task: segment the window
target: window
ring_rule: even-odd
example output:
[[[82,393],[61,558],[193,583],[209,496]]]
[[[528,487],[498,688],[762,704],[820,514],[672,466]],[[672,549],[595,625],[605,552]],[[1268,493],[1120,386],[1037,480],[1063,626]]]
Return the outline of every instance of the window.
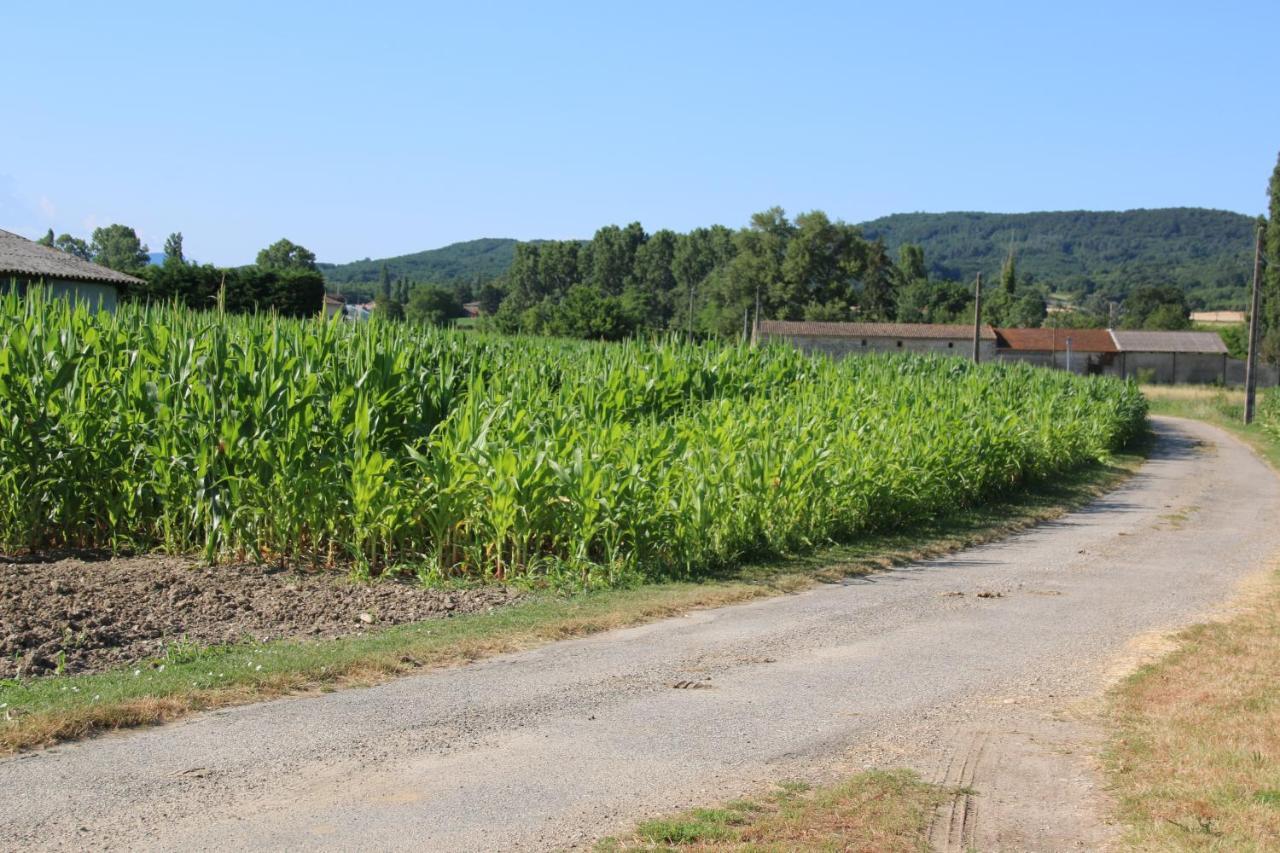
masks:
[[[863,346],[863,347],[867,346],[867,342],[866,339],[862,339],[861,342],[861,346]]]
[[[898,341],[897,342],[897,347],[901,348],[903,346],[903,342],[900,340]]]
[[[948,342],[947,346],[949,347],[947,348],[953,348],[954,346],[954,342]]]

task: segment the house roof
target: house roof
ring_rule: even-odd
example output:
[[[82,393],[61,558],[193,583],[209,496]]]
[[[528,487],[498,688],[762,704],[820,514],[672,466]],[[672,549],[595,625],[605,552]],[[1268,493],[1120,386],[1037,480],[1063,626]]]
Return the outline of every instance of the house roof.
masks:
[[[141,279],[81,259],[57,249],[45,246],[8,231],[0,229],[0,278],[16,275],[26,277],[87,281],[123,285],[142,283]]]
[[[1003,346],[1015,351],[1041,351],[1048,352],[1065,351],[1068,347],[1067,340],[1070,339],[1070,349],[1079,352],[1114,353],[1119,351],[1109,329],[1095,329],[1035,328],[1028,329],[1015,328],[1000,328],[996,331]]]
[[[760,335],[835,337],[922,339],[972,339],[973,327],[968,325],[881,323],[859,323],[792,321],[760,321],[759,326]],[[983,325],[980,336],[984,340],[996,340],[996,334],[992,327]]]
[[[345,300],[337,296],[326,293],[324,297],[324,303],[327,305],[346,305]]]
[[[1195,331],[1137,331],[1113,330],[1112,334],[1121,352],[1157,352],[1226,354],[1228,350],[1217,332]]]

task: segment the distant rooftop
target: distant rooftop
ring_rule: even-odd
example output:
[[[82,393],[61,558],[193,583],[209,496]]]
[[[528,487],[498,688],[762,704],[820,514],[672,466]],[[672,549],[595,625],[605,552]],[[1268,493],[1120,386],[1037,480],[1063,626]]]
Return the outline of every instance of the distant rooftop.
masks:
[[[57,249],[45,246],[13,233],[0,229],[0,279],[14,276],[55,280],[72,280],[107,283],[118,285],[141,284],[142,280],[103,266],[81,259]]]
[[[1033,328],[1029,329],[1016,328],[998,328],[996,331],[1002,344],[1013,350],[1026,351],[1042,351],[1055,352],[1070,349],[1077,352],[1114,353],[1119,350],[1109,330],[1102,329]]]
[[[1111,333],[1122,352],[1155,352],[1227,354],[1228,350],[1217,332],[1201,331],[1136,331],[1115,330]]]
[[[760,335],[795,335],[819,337],[863,338],[937,339],[971,339],[973,335],[973,325],[884,323],[860,323],[793,321],[761,321],[759,325]],[[992,327],[983,325],[980,336],[984,340],[996,340],[996,334]]]

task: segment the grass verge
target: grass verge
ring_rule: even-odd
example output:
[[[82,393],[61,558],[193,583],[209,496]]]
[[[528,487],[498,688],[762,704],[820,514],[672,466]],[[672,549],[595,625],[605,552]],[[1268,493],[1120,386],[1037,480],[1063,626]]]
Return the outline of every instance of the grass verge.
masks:
[[[1276,572],[1227,620],[1194,626],[1178,635],[1176,649],[1161,660],[1138,670],[1113,692],[1112,715],[1114,730],[1105,758],[1114,785],[1120,816],[1128,827],[1127,842],[1137,850],[1191,850],[1280,851],[1280,572]]]
[[[1112,732],[1104,758],[1116,797],[1119,816],[1127,828],[1124,841],[1132,849],[1170,851],[1214,850],[1265,851],[1280,849],[1280,572],[1273,572],[1235,607],[1228,618],[1191,627],[1177,635],[1173,652],[1133,673],[1112,691],[1110,708]],[[1240,423],[1243,392],[1208,388],[1146,388],[1154,413],[1196,418],[1226,428],[1246,441],[1275,467],[1280,467],[1280,444],[1258,428]]]
[[[322,641],[287,641],[182,650],[147,665],[92,675],[48,677],[0,682],[0,754],[115,729],[164,722],[188,713],[293,694],[375,684],[420,668],[449,666],[559,640],[634,625],[698,609],[735,604],[762,597],[795,592],[820,583],[943,554],[1000,537],[1062,514],[1113,488],[1139,465],[1141,455],[1118,456],[1111,465],[1095,465],[977,507],[966,508],[901,530],[864,536],[857,543],[825,549],[806,557],[747,565],[705,581],[660,583],[567,596],[533,595],[522,603],[491,612],[399,626],[365,635]]]
[[[910,771],[868,771],[833,786],[815,789],[799,783],[782,784],[772,796],[734,801],[713,809],[697,809],[640,824],[630,837],[606,839],[597,845],[597,851],[673,850],[796,851],[875,851],[879,853],[899,853],[928,850],[927,832],[934,810],[948,795],[942,788],[924,783]]]

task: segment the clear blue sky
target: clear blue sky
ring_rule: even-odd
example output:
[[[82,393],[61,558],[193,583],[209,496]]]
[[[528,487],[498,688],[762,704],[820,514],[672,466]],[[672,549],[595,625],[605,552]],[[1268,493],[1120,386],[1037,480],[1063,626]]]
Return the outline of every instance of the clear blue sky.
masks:
[[[602,224],[640,220],[649,229],[744,223],[752,212],[777,204],[793,212],[817,208],[852,222],[901,211],[1105,209],[1194,205],[1258,214],[1280,143],[1280,2],[874,3],[410,3],[257,3],[78,3],[55,13],[41,3],[8,4],[3,17],[9,52],[0,147],[0,227],[37,237],[48,227],[86,237],[94,224],[129,223],[158,251],[168,231],[183,230],[189,257],[220,263],[246,263],[267,243],[285,235],[331,262],[399,254],[477,237],[588,237]]]

